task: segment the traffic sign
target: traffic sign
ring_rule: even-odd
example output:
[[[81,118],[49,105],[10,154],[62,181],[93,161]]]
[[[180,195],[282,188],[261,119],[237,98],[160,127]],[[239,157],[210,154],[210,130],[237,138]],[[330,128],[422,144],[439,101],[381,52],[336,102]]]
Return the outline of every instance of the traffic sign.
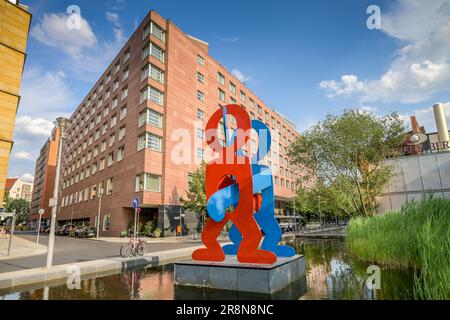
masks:
[[[133,199],[133,208],[136,209],[138,208],[140,203],[139,204],[139,200],[137,196]]]
[[[56,198],[50,198],[49,201],[49,207],[53,208],[54,207],[56,206]]]
[[[38,215],[42,215],[46,212],[45,211],[44,209],[40,209],[38,213],[40,214]]]

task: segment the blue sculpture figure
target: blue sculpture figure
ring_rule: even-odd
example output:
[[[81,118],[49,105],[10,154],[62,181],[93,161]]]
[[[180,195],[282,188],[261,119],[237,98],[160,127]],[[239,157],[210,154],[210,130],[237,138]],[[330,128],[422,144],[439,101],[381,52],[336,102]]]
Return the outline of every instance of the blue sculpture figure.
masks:
[[[269,153],[271,142],[271,137],[269,129],[264,123],[258,120],[252,120],[252,128],[259,134],[259,143],[257,153],[251,160],[252,165],[253,187],[253,194],[262,194],[262,201],[261,206],[255,214],[255,219],[265,236],[260,249],[271,251],[279,257],[290,257],[295,255],[295,249],[289,246],[278,245],[282,237],[282,232],[275,217],[273,176],[269,167],[257,164]],[[235,206],[239,203],[239,188],[237,184],[232,184],[216,192],[209,200],[207,204],[208,215],[216,222],[223,221],[228,207]],[[229,236],[233,244],[223,246],[225,254],[236,256],[242,236],[234,224],[229,232]],[[224,126],[227,145],[231,145],[236,137],[236,130],[229,141],[226,124],[226,110],[224,107]],[[238,153],[242,154],[242,150],[238,150]]]

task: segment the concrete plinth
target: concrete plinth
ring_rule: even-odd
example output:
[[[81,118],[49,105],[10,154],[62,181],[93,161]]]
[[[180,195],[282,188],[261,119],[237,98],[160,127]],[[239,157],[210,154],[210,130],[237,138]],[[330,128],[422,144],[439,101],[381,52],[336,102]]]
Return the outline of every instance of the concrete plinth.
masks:
[[[290,258],[279,258],[275,264],[271,265],[247,264],[242,264],[238,262],[236,256],[227,256],[225,262],[213,262],[195,261],[191,260],[180,262],[174,264],[174,269],[175,285],[182,286],[201,287],[215,289],[257,293],[268,294],[273,294],[305,276],[306,272],[306,264],[304,255],[298,255]]]

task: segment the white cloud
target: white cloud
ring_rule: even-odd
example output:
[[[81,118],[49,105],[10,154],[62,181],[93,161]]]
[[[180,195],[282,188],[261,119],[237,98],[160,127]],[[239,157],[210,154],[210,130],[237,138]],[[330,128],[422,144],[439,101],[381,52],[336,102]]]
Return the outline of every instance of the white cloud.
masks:
[[[330,80],[322,81],[319,88],[327,90],[330,92],[327,96],[331,98],[335,96],[345,95],[347,96],[355,92],[361,91],[363,88],[363,82],[359,81],[357,76],[353,75],[342,75],[340,81]]]
[[[12,156],[14,158],[24,160],[28,160],[33,161],[32,154],[30,152],[24,151],[17,151],[19,152],[14,152]]]
[[[65,73],[62,71],[51,72],[46,70],[45,72],[38,68],[34,68],[25,71],[22,82],[21,99],[19,107],[19,116],[29,116],[33,118],[42,118],[53,121],[59,116],[69,114],[73,109],[77,102],[72,89],[67,81]]]
[[[246,82],[251,81],[251,77],[249,77],[245,75],[239,70],[235,68],[231,70],[233,75],[234,76],[241,82]]]
[[[231,38],[222,38],[221,41],[229,43],[235,43],[235,42],[239,41],[240,38],[238,37],[233,37]]]
[[[31,30],[30,35],[40,42],[50,47],[56,48],[63,51],[74,58],[79,59],[83,57],[83,51],[88,48],[92,48],[97,43],[97,39],[92,30],[89,24],[85,19],[81,17],[80,29],[69,29],[67,26],[67,22],[68,16],[62,13],[58,14],[53,13],[49,14],[44,14],[44,17]]]
[[[107,11],[105,14],[107,20],[112,23],[118,23],[119,21],[119,15],[116,13]]]
[[[26,173],[24,174],[19,178],[23,181],[32,182],[34,181],[34,177],[33,175],[29,173]]]
[[[21,116],[17,117],[15,127],[16,132],[20,132],[20,135],[37,136],[42,136],[46,137],[50,136],[52,130],[54,126],[52,122],[41,118],[32,118],[28,116]]]
[[[340,81],[326,80],[321,82],[320,87],[328,92],[329,97],[344,95],[357,95],[361,102],[372,102],[376,101],[410,103],[418,103],[430,99],[435,93],[444,92],[450,92],[450,40],[450,5],[449,0],[439,0],[428,2],[417,0],[398,0],[390,9],[382,13],[382,24],[383,32],[395,39],[400,40],[401,46],[396,52],[395,57],[388,70],[377,79],[359,80],[356,75],[352,75],[352,79],[350,85],[342,76]]]

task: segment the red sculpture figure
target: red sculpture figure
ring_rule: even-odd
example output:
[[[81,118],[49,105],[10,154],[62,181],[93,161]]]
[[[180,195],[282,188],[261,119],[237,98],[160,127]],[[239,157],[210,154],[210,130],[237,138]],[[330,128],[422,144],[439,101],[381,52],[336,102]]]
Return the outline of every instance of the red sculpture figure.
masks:
[[[196,250],[191,257],[195,260],[206,261],[224,261],[225,255],[217,239],[223,227],[228,220],[232,221],[242,235],[242,239],[237,254],[238,261],[242,263],[271,264],[275,263],[277,259],[275,254],[269,251],[257,249],[263,236],[254,217],[254,205],[260,205],[260,199],[253,196],[253,188],[251,164],[249,158],[241,155],[237,155],[237,150],[241,149],[248,141],[250,137],[251,120],[247,112],[240,105],[227,105],[225,114],[221,108],[213,114],[206,126],[206,136],[208,145],[215,151],[219,153],[219,158],[209,163],[206,169],[206,195],[208,200],[216,192],[233,183],[237,183],[239,188],[239,202],[234,211],[225,214],[225,218],[218,222],[208,219],[202,234],[202,240],[206,248]],[[218,127],[222,116],[227,113],[235,117],[238,129],[237,136],[232,145],[228,146],[221,146],[218,134]]]

